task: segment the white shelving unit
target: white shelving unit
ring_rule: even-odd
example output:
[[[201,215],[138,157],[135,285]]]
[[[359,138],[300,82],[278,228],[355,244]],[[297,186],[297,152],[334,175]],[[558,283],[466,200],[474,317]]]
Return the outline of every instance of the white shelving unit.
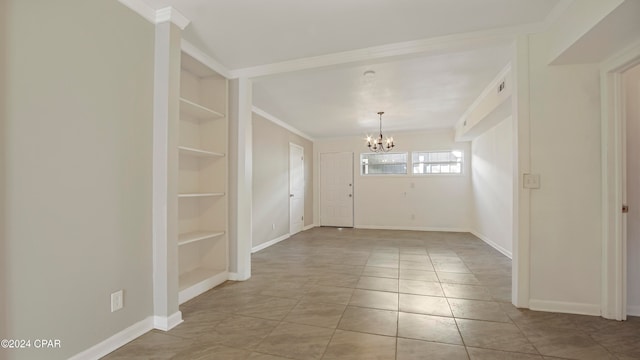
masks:
[[[190,56],[183,52],[181,58],[180,95],[180,115],[178,141],[178,237],[175,242],[178,247],[179,289],[179,304],[184,302],[224,282],[228,277],[228,207],[227,190],[228,166],[226,154],[228,147],[227,141],[228,137],[227,100],[228,89],[227,80]]]

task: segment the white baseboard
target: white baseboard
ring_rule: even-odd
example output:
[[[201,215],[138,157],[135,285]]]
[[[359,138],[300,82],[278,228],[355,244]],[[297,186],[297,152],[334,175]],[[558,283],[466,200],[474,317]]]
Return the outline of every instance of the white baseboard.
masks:
[[[311,229],[315,227],[317,227],[317,225],[315,224],[311,224],[306,226],[303,228],[303,232],[304,231]]]
[[[640,305],[636,305],[636,306],[629,305],[627,308],[627,315],[632,316],[640,316]]]
[[[450,228],[428,227],[420,227],[398,226],[388,226],[370,225],[366,225],[358,224],[353,227],[359,229],[389,230],[395,230],[418,231],[426,231],[449,232],[470,232],[470,230],[466,228]]]
[[[575,314],[584,315],[601,316],[601,308],[599,304],[574,303],[568,302],[550,301],[544,300],[530,299],[529,306],[530,310],[553,312]]]
[[[259,251],[276,244],[277,243],[287,239],[291,236],[287,233],[277,238],[258,245],[252,248],[251,252],[254,253]]]
[[[506,256],[510,259],[512,259],[512,252],[499,245],[491,240],[487,237],[477,232],[472,230],[471,233],[472,234],[480,239],[501,253]]]
[[[251,276],[250,275],[246,275],[235,272],[230,272],[228,276],[228,280],[235,281],[244,281],[249,280]]]
[[[165,331],[171,330],[173,328],[183,322],[181,311],[177,311],[177,312],[167,317],[161,316],[154,316],[153,319],[154,328]]]
[[[76,360],[99,359],[153,329],[153,317],[151,316],[117,333],[105,340],[95,345],[88,349],[77,354],[70,358],[70,360]]]
[[[180,305],[207,291],[223,283],[229,279],[228,271],[223,271],[216,274],[185,289],[180,291],[178,295],[178,301]]]

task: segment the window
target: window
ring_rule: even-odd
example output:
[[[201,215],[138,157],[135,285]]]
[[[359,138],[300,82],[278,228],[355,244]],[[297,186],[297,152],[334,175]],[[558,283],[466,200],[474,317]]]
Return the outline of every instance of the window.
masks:
[[[403,174],[407,174],[407,165],[408,153],[365,153],[360,155],[361,173],[363,175],[380,175]]]
[[[459,150],[449,150],[447,151],[415,152],[412,153],[412,158],[413,174],[462,174],[463,156],[463,152]]]

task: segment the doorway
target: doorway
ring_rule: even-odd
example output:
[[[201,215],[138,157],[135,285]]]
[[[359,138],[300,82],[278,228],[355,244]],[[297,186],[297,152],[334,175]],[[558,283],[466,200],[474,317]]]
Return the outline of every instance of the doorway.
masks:
[[[304,172],[304,148],[294,143],[289,143],[289,189],[290,235],[293,235],[303,230],[304,226],[304,197],[305,193]]]
[[[626,230],[627,282],[627,315],[640,316],[640,189],[637,185],[640,178],[640,159],[637,155],[640,151],[640,64],[623,73],[624,99],[624,117],[625,123],[623,127],[625,133],[624,142],[626,172],[624,176],[625,184],[623,188],[623,202],[627,207],[626,219],[623,218],[623,231]]]
[[[340,152],[338,153],[320,153],[320,226],[354,227],[353,212],[354,208],[353,161],[353,152]]]
[[[607,60],[601,67],[602,101],[602,179],[603,205],[602,289],[601,312],[603,317],[618,320],[625,320],[628,314],[635,313],[639,310],[636,303],[640,295],[638,279],[640,263],[637,220],[640,207],[633,185],[637,184],[637,164],[638,134],[637,105],[638,101],[637,80],[631,79],[640,65],[640,43]],[[635,113],[634,119],[629,119]],[[632,89],[627,89],[628,84]]]

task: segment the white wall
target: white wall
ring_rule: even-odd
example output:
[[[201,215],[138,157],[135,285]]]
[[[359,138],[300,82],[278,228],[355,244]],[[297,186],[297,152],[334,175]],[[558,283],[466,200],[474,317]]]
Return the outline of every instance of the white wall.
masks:
[[[289,208],[289,142],[294,143],[304,148],[305,205],[304,216],[304,222],[306,226],[313,224],[313,142],[298,135],[256,114],[253,114],[253,156],[252,245],[253,249],[274,240],[283,238],[289,234],[290,227]]]
[[[627,157],[627,203],[630,208],[627,218],[628,229],[627,238],[627,269],[628,315],[640,316],[640,199],[640,189],[637,185],[640,178],[640,158],[636,155],[640,153],[640,64],[623,74],[625,85],[626,97],[625,101],[626,105]]]
[[[420,151],[456,149],[464,151],[465,157],[464,175],[420,176],[407,175],[361,176],[359,164],[360,154],[368,151],[363,137],[353,137],[316,141],[314,147],[314,158],[318,164],[319,153],[330,152],[354,152],[354,226],[361,228],[376,228],[453,231],[469,231],[471,224],[471,207],[470,144],[467,142],[455,143],[453,130],[439,130],[426,132],[396,133],[392,134],[397,145],[395,151],[403,152]],[[318,224],[319,204],[316,200],[316,222]],[[317,165],[315,175],[319,172]]]
[[[512,249],[513,209],[513,131],[512,118],[509,117],[473,140],[471,145],[472,151],[472,160],[473,216],[473,233],[506,255],[511,257]]]
[[[0,71],[6,74],[7,110],[3,112],[5,139],[0,142],[6,163],[1,175],[7,180],[3,191],[6,195],[3,235],[5,243],[1,273],[8,279],[1,292],[7,303],[2,307],[0,338],[23,339],[61,339],[62,349],[0,350],[0,357],[12,359],[65,359],[152,315],[152,294],[151,191],[154,26],[118,2],[110,0],[88,1],[81,0],[41,1],[8,0],[6,12],[1,10],[7,40],[7,63]],[[124,309],[110,313],[110,293],[124,288]]]
[[[530,146],[531,172],[541,175],[541,188],[531,191],[530,208],[530,306],[535,309],[593,314],[600,314],[601,234],[601,211],[600,96],[599,69],[597,64],[552,66],[548,65],[550,45],[554,43],[554,34],[543,33],[529,36]]]

